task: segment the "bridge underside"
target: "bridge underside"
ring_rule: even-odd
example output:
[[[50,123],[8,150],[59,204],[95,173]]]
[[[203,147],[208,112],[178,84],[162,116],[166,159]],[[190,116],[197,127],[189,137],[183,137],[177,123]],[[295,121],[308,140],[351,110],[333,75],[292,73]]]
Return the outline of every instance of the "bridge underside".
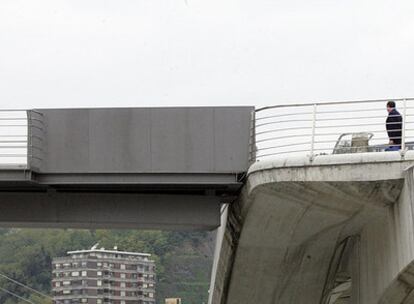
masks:
[[[202,195],[206,193],[213,193],[220,196],[236,195],[242,186],[242,181],[240,175],[228,173],[41,173],[23,169],[2,169],[0,166],[0,191],[45,191],[49,189],[53,189],[61,191],[82,191],[105,192],[163,193],[186,194],[195,194]]]
[[[177,229],[182,230],[193,229],[212,230],[220,225],[220,201],[218,197],[212,196],[180,195],[162,195],[119,193],[87,193],[54,192],[50,191],[45,193],[37,192],[32,193],[0,192],[0,226],[20,227],[75,228],[133,228],[156,229]]]
[[[234,174],[135,174],[131,173],[123,174],[106,173],[94,174],[44,174],[18,169],[0,170],[0,226],[15,227],[101,228],[127,228],[197,230],[212,230],[220,226],[220,206],[235,199],[242,185],[238,175]]]

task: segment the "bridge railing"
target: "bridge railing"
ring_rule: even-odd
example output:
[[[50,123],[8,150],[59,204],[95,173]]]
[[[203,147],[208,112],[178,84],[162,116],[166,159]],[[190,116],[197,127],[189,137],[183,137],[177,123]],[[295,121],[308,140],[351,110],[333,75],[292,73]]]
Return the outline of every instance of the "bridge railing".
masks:
[[[10,168],[20,168],[29,169],[38,168],[41,162],[43,145],[42,145],[44,129],[43,123],[42,114],[33,110],[0,110],[0,166]]]
[[[250,161],[258,160],[277,155],[306,155],[313,159],[316,155],[372,152],[381,152],[390,147],[385,123],[387,118],[386,103],[393,100],[403,119],[402,138],[401,147],[396,147],[402,154],[409,149],[414,149],[414,97],[405,99],[396,99],[334,102],[303,104],[280,105],[261,108],[256,110],[254,120],[253,128],[255,136],[254,142],[250,150]]]

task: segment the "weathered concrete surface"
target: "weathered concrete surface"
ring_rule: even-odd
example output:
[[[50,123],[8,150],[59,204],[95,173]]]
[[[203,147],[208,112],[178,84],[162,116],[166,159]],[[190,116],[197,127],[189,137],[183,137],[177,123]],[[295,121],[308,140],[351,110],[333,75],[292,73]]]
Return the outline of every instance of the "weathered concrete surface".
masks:
[[[414,259],[414,240],[412,202],[412,169],[407,170],[414,162],[414,155],[409,151],[403,160],[399,153],[389,153],[319,156],[312,163],[306,158],[272,160],[255,164],[250,170],[244,196],[231,208],[218,259],[214,283],[211,289],[210,303],[216,304],[251,303],[292,303],[315,304],[325,303],[342,276],[348,278],[352,285],[347,302],[337,303],[379,303],[406,303],[413,286],[413,280],[407,280],[407,269]]]
[[[361,233],[361,280],[365,288],[361,296],[361,302],[373,303],[379,298],[379,304],[403,303],[407,304],[414,303],[414,189],[414,172],[412,167],[406,173],[403,190],[399,198],[398,203],[387,208],[385,215],[370,224],[365,226]]]

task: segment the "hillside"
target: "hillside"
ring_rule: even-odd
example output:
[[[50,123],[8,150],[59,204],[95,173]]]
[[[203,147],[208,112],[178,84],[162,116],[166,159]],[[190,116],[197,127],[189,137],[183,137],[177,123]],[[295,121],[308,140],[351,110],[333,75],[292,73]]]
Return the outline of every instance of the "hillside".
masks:
[[[111,248],[116,245],[121,250],[144,252],[152,253],[157,265],[157,303],[163,303],[164,297],[181,297],[184,304],[199,304],[207,302],[214,243],[212,233],[200,232],[174,232],[130,230],[93,230],[21,229],[0,229],[0,272],[43,292],[50,295],[51,265],[51,259],[56,256],[64,256],[67,251],[78,249],[86,249],[99,241],[101,247]],[[0,286],[28,299],[37,304],[49,303],[48,301],[5,279],[0,277]],[[25,302],[0,291],[0,304],[20,304]]]

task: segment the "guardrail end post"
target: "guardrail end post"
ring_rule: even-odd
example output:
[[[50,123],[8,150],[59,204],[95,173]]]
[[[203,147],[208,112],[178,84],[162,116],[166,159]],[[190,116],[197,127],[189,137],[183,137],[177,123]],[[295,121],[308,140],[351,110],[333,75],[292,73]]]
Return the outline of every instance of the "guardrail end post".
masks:
[[[316,120],[317,104],[313,104],[312,121],[312,132],[311,145],[310,154],[309,158],[310,162],[313,162],[314,158],[314,148],[315,140],[316,124]]]
[[[406,151],[407,150],[405,142],[406,138],[406,117],[406,107],[407,107],[406,103],[406,99],[404,99],[403,102],[403,115],[402,124],[401,148],[400,153],[401,151],[401,157],[404,158]]]
[[[257,161],[256,156],[256,129],[255,131],[256,119],[255,110],[253,110],[251,114],[250,128],[249,141],[249,158],[248,156],[249,165],[250,165]]]

